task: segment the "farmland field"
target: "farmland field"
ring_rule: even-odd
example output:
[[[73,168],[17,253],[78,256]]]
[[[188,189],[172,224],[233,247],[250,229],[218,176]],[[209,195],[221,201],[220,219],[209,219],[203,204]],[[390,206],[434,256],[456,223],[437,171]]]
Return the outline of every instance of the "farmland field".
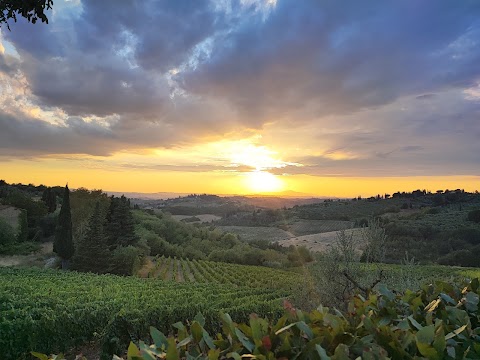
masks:
[[[68,350],[92,340],[99,344],[104,355],[123,351],[131,339],[142,339],[147,337],[149,326],[155,326],[165,333],[171,332],[170,324],[191,319],[200,311],[206,319],[206,327],[211,331],[218,331],[218,312],[223,311],[229,313],[235,321],[244,321],[252,311],[262,316],[274,318],[281,314],[281,300],[302,293],[299,289],[308,283],[318,287],[322,276],[320,262],[311,264],[297,272],[290,272],[266,268],[213,262],[160,257],[153,260],[147,279],[44,270],[0,268],[0,347],[5,358],[15,359],[32,350],[48,353]],[[391,288],[399,291],[407,285],[412,289],[427,281],[480,277],[480,270],[442,266],[414,266],[378,265],[384,269],[386,276],[384,283]],[[362,265],[366,272],[375,270],[375,264]]]
[[[254,288],[283,289],[288,290],[296,288],[301,279],[299,275],[293,272],[274,269],[265,267],[240,265],[202,260],[179,259],[168,257],[158,257],[152,261],[154,265],[146,276],[166,280],[170,280],[180,282],[215,283],[238,287],[244,285]]]
[[[190,319],[200,312],[205,316],[209,328],[213,331],[218,330],[217,317],[219,311],[228,312],[234,320],[245,320],[252,311],[264,316],[275,317],[281,313],[281,299],[290,296],[300,281],[299,274],[262,268],[210,262],[164,259],[159,268],[159,277],[180,282],[124,277],[43,270],[0,268],[0,348],[5,359],[14,359],[31,350],[47,353],[64,351],[92,340],[98,341],[106,354],[123,350],[130,340],[146,336],[150,325],[157,327],[166,333],[170,331],[169,324]]]
[[[196,221],[191,221],[194,222],[201,222],[199,223],[210,222],[215,221],[221,219],[221,217],[216,215],[210,214],[198,214],[200,215],[195,215],[194,217],[200,219]],[[179,221],[192,218],[193,216],[191,215],[172,215],[172,218]]]
[[[280,245],[287,247],[291,245],[296,246],[304,246],[308,249],[313,252],[323,252],[329,249],[337,240],[337,231],[332,231],[330,232],[316,233],[314,234],[295,237],[290,238],[279,242]],[[362,229],[356,228],[352,229],[345,230],[346,234],[353,234],[353,237],[358,240],[361,239],[361,235]]]
[[[289,227],[290,232],[296,236],[300,236],[314,234],[332,232],[349,229],[354,226],[354,222],[349,221],[333,220],[300,220],[292,223]]]

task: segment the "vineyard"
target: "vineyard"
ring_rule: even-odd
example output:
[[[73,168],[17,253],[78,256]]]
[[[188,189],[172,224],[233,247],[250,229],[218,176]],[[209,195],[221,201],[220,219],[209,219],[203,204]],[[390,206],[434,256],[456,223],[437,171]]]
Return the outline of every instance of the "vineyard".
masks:
[[[206,317],[206,327],[212,331],[220,329],[217,319],[220,311],[228,312],[235,320],[244,321],[252,312],[275,319],[281,312],[281,299],[291,295],[295,279],[298,275],[275,270],[208,262],[171,259],[158,259],[156,270],[152,275],[181,282],[121,277],[110,275],[99,275],[27,269],[0,269],[0,346],[3,358],[15,359],[32,350],[48,353],[68,350],[91,340],[100,342],[104,356],[123,350],[130,340],[146,338],[150,324],[167,333],[172,332],[169,324],[194,318],[199,311]]]
[[[260,288],[292,290],[298,287],[298,284],[301,279],[298,274],[291,272],[264,267],[241,265],[201,260],[180,259],[162,256],[154,259],[146,276],[149,278],[158,278],[162,280],[180,282],[211,283],[228,285],[236,287],[247,286],[251,288]]]

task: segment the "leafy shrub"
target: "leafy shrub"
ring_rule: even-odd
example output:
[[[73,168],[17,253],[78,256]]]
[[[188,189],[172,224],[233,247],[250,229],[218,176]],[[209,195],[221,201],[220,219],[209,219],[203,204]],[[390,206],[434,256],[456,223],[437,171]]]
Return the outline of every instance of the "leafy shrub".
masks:
[[[442,265],[456,266],[471,267],[475,267],[479,265],[478,255],[471,250],[463,249],[461,250],[454,251],[438,259],[438,263]]]
[[[480,209],[476,209],[469,212],[467,218],[468,220],[473,222],[480,223]]]
[[[142,263],[141,254],[142,256],[142,250],[138,248],[131,246],[125,247],[119,247],[115,249],[112,253],[112,266],[111,273],[119,275],[132,275],[138,271]]]
[[[440,209],[436,208],[430,208],[429,210],[428,208],[427,214],[431,214],[433,215],[438,214],[440,213]]]
[[[0,254],[7,255],[27,255],[36,252],[40,249],[40,245],[36,242],[28,241],[27,242],[17,243],[16,242],[3,245],[0,244]]]
[[[16,238],[15,232],[13,228],[4,220],[0,218],[0,246],[5,245],[11,244],[11,243],[15,242]]]

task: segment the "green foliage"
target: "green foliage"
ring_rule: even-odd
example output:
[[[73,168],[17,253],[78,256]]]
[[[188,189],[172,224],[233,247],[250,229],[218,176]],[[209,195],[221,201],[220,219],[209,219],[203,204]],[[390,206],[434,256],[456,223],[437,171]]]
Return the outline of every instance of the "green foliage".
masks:
[[[29,219],[30,224],[34,219],[42,217],[47,214],[47,208],[43,202],[34,200],[23,192],[16,190],[10,192],[4,200],[4,203],[26,211]]]
[[[79,271],[87,272],[102,273],[107,272],[110,268],[110,261],[111,255],[106,243],[106,239],[104,235],[104,219],[102,216],[99,203],[97,203],[89,223],[89,228],[85,237],[81,240],[77,242],[75,254],[73,258],[72,268]]]
[[[294,309],[289,303],[285,304],[285,314],[279,319],[274,321],[251,314],[248,323],[236,324],[228,314],[221,314],[222,332],[215,335],[209,333],[205,317],[198,313],[189,324],[174,323],[175,335],[168,337],[154,327],[150,328],[151,346],[144,342],[130,343],[126,356],[127,360],[184,359],[254,358],[259,359],[319,359],[323,360],[372,359],[476,359],[480,358],[480,333],[479,282],[478,278],[468,283],[457,286],[442,282],[424,286],[418,291],[408,291],[397,295],[384,286],[366,299],[356,295],[348,302],[348,311],[342,313],[337,310],[321,307],[309,313]]]
[[[468,213],[468,218],[467,216],[468,221],[477,222],[475,223],[480,223],[480,209],[475,209],[477,210],[473,210]]]
[[[37,252],[40,248],[40,246],[38,242],[28,241],[20,243],[15,242],[4,245],[0,245],[0,254],[5,255],[28,255],[32,253]]]
[[[118,246],[134,246],[139,239],[135,233],[135,222],[130,209],[130,201],[124,196],[117,198],[112,196],[108,213],[107,214],[107,221],[106,234],[108,238],[108,244],[112,249]]]
[[[475,246],[475,247],[468,249],[457,250],[450,253],[438,259],[438,263],[444,265],[456,266],[471,267],[479,267],[480,265],[479,261],[480,257],[480,245]]]
[[[16,241],[16,237],[14,229],[4,220],[0,217],[0,247],[2,246],[9,245],[15,242]]]
[[[3,0],[0,4],[0,27],[4,22],[9,30],[8,20],[13,19],[16,23],[18,15],[25,18],[25,19],[34,24],[39,20],[48,24],[48,19],[44,11],[51,9],[54,0],[24,0],[20,1],[16,0]]]
[[[107,194],[104,193],[100,190],[88,190],[84,188],[80,188],[71,192],[70,197],[72,220],[72,227],[74,243],[75,243],[83,239],[88,229],[88,224],[97,203],[99,203],[102,216],[105,219],[110,203],[110,199]]]
[[[56,195],[52,188],[48,187],[44,191],[42,195],[42,200],[45,204],[49,213],[53,213],[56,210],[57,206]]]
[[[142,264],[142,257],[141,259],[142,252],[139,248],[132,246],[118,246],[112,253],[111,266],[108,271],[113,274],[122,275],[131,275],[136,273],[139,269]]]
[[[73,237],[72,230],[72,224],[70,204],[69,197],[70,192],[67,185],[65,188],[62,205],[58,218],[58,222],[55,233],[54,247],[54,251],[64,260],[70,260],[74,253]]]
[[[305,249],[300,250],[281,247],[277,244],[259,240],[246,243],[238,239],[235,235],[224,232],[217,228],[196,224],[192,224],[176,221],[167,214],[150,214],[146,212],[136,210],[132,212],[136,223],[136,233],[141,239],[145,239],[150,249],[150,254],[193,259],[208,259],[212,261],[219,261],[249,265],[300,266],[312,259],[309,251]]]
[[[29,234],[28,227],[27,212],[24,210],[20,212],[19,218],[17,236],[17,242],[21,242],[19,243],[26,242],[28,239],[28,232]]]

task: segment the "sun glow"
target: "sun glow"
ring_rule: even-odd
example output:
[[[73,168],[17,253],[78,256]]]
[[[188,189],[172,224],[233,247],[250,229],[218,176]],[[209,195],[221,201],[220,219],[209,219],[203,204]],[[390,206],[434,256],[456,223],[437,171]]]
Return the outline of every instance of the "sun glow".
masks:
[[[246,174],[246,187],[255,193],[265,193],[276,192],[280,191],[284,189],[284,182],[278,177],[268,172],[264,171],[253,171]]]

